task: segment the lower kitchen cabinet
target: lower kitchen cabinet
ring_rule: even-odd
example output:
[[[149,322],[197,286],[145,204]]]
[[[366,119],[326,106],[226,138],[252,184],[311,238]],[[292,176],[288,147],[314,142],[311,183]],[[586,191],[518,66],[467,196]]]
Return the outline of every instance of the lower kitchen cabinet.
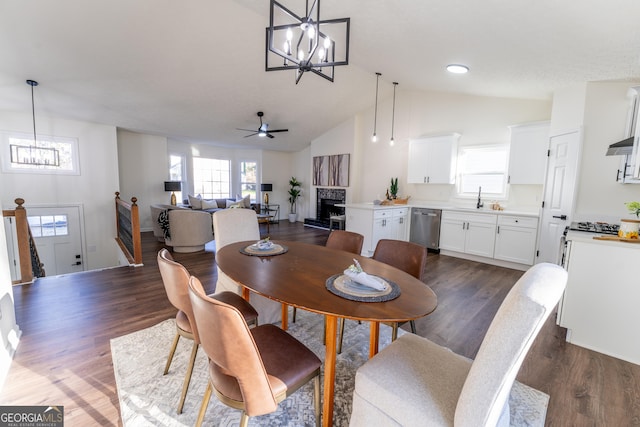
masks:
[[[406,207],[400,207],[378,208],[374,209],[368,208],[355,208],[347,205],[345,213],[346,215],[346,230],[356,232],[364,236],[364,240],[362,254],[366,256],[371,256],[375,250],[376,245],[380,239],[408,240],[408,213],[409,209]]]
[[[498,218],[495,243],[495,249],[494,258],[502,260],[530,265],[534,264],[537,232],[537,218],[513,216],[509,215],[500,215]]]
[[[441,220],[440,243],[441,249],[459,252],[486,257],[493,257],[497,222],[497,215],[491,214],[466,213],[446,211],[443,211]]]

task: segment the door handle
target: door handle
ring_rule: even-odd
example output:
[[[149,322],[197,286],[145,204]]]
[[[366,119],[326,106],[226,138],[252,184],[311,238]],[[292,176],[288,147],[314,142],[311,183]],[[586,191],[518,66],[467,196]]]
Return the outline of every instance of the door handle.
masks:
[[[558,216],[553,216],[553,218],[555,218],[563,220],[563,221],[567,219],[567,216],[565,215],[560,215]]]

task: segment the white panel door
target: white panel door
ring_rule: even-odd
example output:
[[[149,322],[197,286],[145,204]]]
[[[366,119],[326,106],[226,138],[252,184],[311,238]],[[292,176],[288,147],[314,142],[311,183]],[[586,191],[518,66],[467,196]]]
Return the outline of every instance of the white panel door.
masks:
[[[566,226],[570,224],[574,208],[575,190],[578,168],[578,159],[581,136],[579,131],[572,132],[550,137],[550,151],[544,195],[544,204],[541,217],[539,254],[537,262],[544,262],[559,263],[560,240]]]
[[[80,206],[66,206],[64,207],[42,207],[36,208],[28,207],[27,212],[28,219],[40,260],[44,265],[46,275],[51,276],[82,271],[85,269],[82,254],[82,241],[80,221]]]

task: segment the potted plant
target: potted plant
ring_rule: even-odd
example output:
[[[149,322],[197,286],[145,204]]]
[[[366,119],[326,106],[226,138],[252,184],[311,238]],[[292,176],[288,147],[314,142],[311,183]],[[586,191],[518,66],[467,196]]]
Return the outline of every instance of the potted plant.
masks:
[[[639,235],[640,219],[621,219],[621,222],[619,231],[618,236],[622,238],[629,239],[638,239]],[[636,216],[636,218],[640,218],[640,202],[634,202],[636,201],[624,203],[629,212],[630,213]]]
[[[292,223],[296,222],[297,214],[296,210],[297,204],[297,200],[300,195],[301,191],[301,183],[294,177],[292,177],[289,182],[290,187],[288,191],[289,196],[288,200],[290,205],[289,221]]]
[[[389,190],[392,200],[397,198],[398,190],[398,180],[397,176],[394,180],[394,178],[391,178],[391,182]]]

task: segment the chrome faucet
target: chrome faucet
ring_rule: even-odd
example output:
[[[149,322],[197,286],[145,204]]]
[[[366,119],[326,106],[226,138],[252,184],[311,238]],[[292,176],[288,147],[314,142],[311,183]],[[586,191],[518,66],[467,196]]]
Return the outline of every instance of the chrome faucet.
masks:
[[[478,198],[477,203],[477,209],[479,209],[483,207],[484,205],[481,200],[481,186],[479,186]]]

